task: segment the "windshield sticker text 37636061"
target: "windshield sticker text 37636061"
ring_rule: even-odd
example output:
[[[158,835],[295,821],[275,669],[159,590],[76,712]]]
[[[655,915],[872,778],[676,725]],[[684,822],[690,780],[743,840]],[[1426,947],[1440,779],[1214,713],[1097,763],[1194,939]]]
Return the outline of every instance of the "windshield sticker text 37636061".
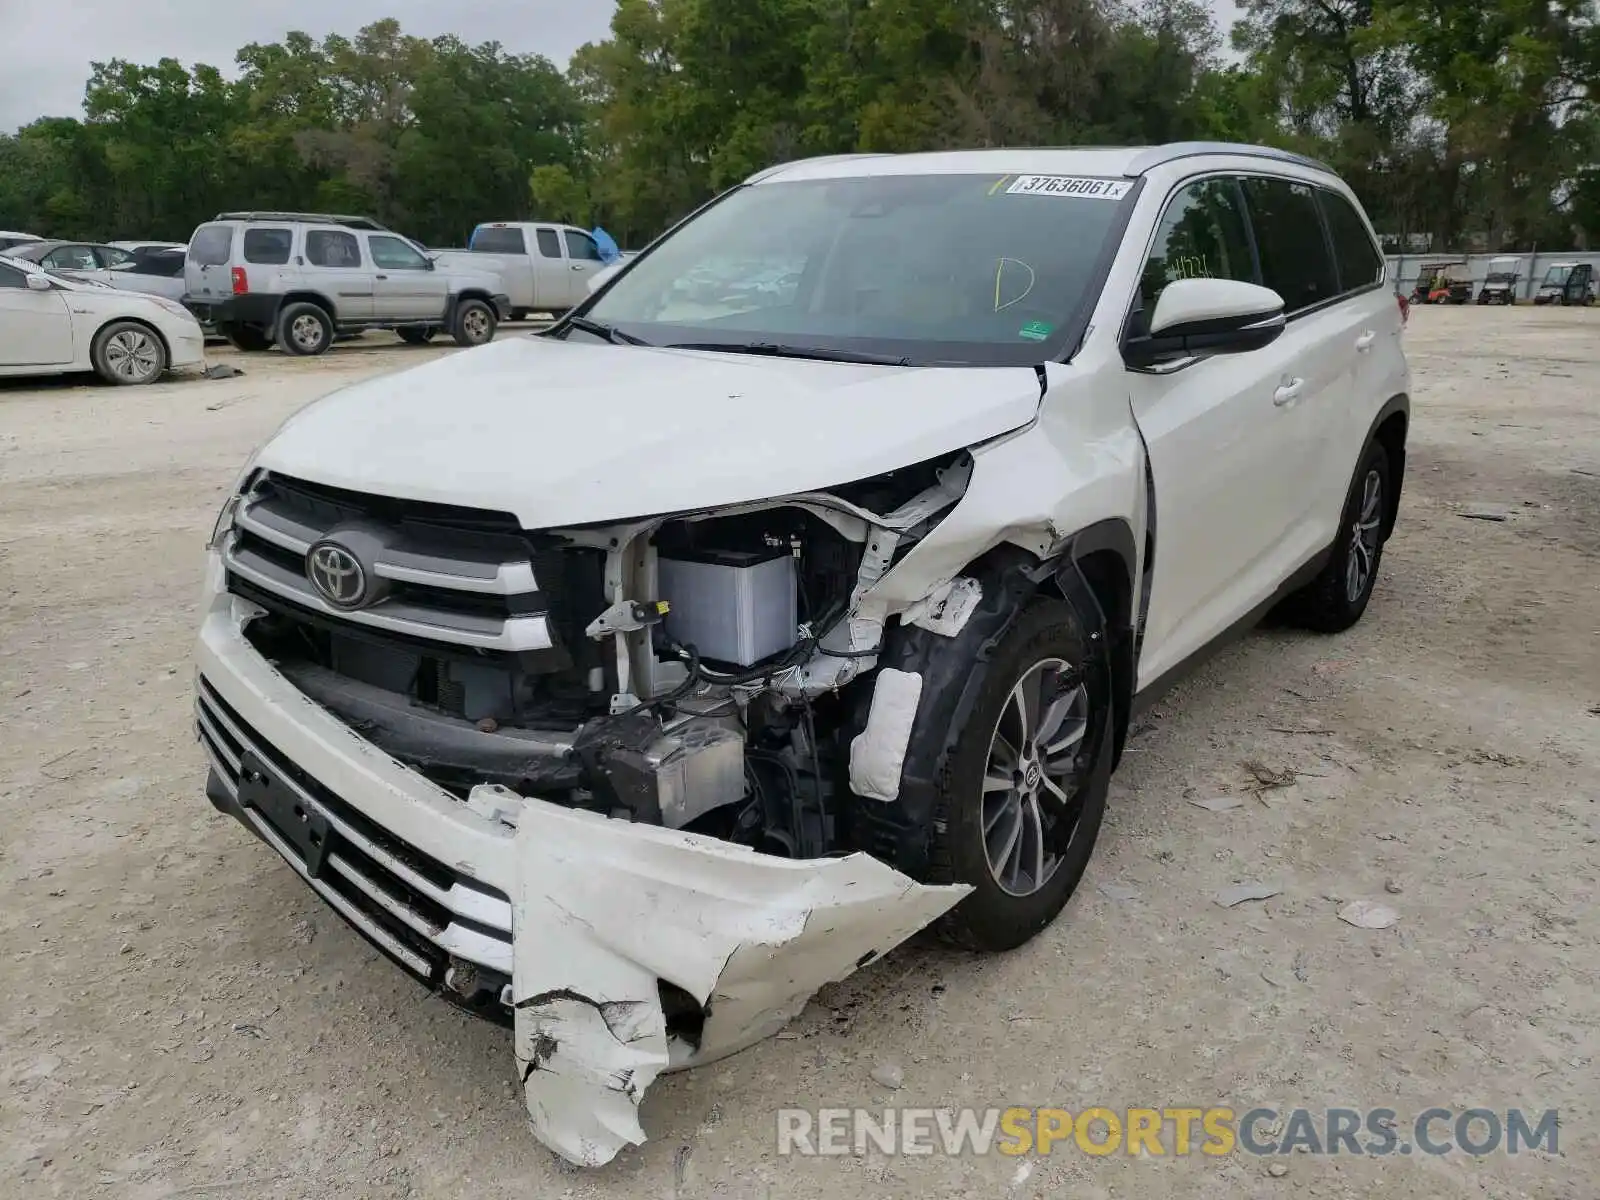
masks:
[[[1117,201],[1126,196],[1133,186],[1133,181],[1050,175],[1023,175],[1016,178],[1006,189],[1006,194],[1047,195],[1069,198],[1085,198]]]

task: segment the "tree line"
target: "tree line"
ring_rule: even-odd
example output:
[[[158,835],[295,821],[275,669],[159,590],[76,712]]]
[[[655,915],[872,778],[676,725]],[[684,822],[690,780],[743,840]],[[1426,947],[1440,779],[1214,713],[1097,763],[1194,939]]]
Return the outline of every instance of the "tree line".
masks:
[[[1586,244],[1600,229],[1600,160],[1596,106],[1600,29],[1592,0],[1239,0],[1231,54],[1202,0],[619,0],[607,39],[580,48],[564,72],[543,56],[510,54],[500,44],[408,36],[393,19],[318,41],[302,33],[238,50],[232,71],[164,59],[152,65],[115,60],[93,64],[81,118],[44,117],[0,139],[0,226],[65,237],[186,239],[196,224],[224,209],[302,209],[370,214],[434,246],[459,245],[478,220],[533,218],[603,224],[625,244],[640,244],[719,191],[770,163],[817,154],[1012,145],[1139,144],[1196,138],[1262,142],[1311,154],[1333,165],[1356,189],[1381,233],[1431,237],[1433,248],[1510,250]]]

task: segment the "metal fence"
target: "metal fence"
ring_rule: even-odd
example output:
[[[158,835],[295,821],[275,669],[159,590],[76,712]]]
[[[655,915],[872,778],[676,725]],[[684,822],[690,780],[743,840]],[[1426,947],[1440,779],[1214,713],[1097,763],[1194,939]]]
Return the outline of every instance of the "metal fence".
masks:
[[[1589,263],[1596,267],[1596,275],[1600,277],[1600,253],[1594,252],[1539,252],[1530,254],[1512,255],[1477,254],[1453,258],[1448,254],[1412,254],[1387,256],[1388,279],[1409,296],[1424,265],[1447,262],[1466,262],[1472,274],[1474,299],[1486,278],[1490,261],[1501,257],[1516,257],[1519,262],[1519,276],[1515,288],[1515,299],[1527,300],[1533,295],[1550,266],[1558,262]]]

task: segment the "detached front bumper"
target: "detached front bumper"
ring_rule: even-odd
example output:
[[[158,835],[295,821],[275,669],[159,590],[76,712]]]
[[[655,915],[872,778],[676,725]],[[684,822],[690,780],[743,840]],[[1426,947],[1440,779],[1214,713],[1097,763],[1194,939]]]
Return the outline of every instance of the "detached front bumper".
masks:
[[[643,1093],[660,1072],[722,1057],[770,1036],[795,1015],[815,991],[883,954],[951,908],[968,889],[922,886],[865,854],[810,862],[770,857],[714,839],[606,818],[480,786],[465,804],[376,748],[299,691],[248,643],[241,629],[259,610],[221,591],[220,564],[213,556],[198,655],[197,727],[213,769],[207,794],[269,844],[336,910],[389,956],[434,987],[447,987],[476,1007],[513,1018],[515,1050],[534,1134],[569,1161],[596,1166],[645,1139],[636,1112]]]

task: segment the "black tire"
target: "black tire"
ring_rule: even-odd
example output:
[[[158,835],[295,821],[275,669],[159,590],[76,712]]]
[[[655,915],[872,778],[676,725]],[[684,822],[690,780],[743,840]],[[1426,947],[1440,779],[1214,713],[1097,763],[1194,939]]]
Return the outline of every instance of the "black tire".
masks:
[[[929,882],[970,884],[974,890],[935,926],[942,939],[972,950],[999,952],[1017,948],[1048,926],[1062,910],[1083,876],[1103,819],[1109,780],[1111,715],[1107,698],[1096,699],[1084,668],[1087,639],[1070,607],[1057,600],[1034,600],[995,647],[970,714],[937,782],[929,851]],[[1000,743],[1018,736],[1013,693],[1041,664],[1066,663],[1051,685],[1049,673],[1042,676],[1044,693],[1063,703],[1072,696],[1069,720],[1076,720],[1079,692],[1082,697],[1083,732],[1070,755],[1074,763],[1064,806],[1039,781],[1033,784],[1037,822],[1029,825],[1026,781],[1037,773],[1018,768],[1011,791],[1002,794],[985,783],[1004,776],[990,759]],[[1004,852],[994,844],[1007,838],[1008,805],[1017,797],[1018,858],[1029,857],[1030,846],[1054,842],[1055,866],[1045,865],[1044,884],[1023,895],[1002,883],[1003,867],[991,867],[991,858]],[[1056,764],[1067,761],[1068,752],[1048,759]]]
[[[154,383],[160,379],[167,367],[167,352],[162,340],[152,328],[135,321],[113,321],[97,332],[91,345],[91,360],[96,373],[105,382],[119,386],[136,386]]]
[[[1333,633],[1348,630],[1360,620],[1367,607],[1378,576],[1387,535],[1387,514],[1392,494],[1392,466],[1384,446],[1373,441],[1367,445],[1351,483],[1330,558],[1317,577],[1285,602],[1282,614],[1293,623],[1318,632]],[[1366,569],[1359,583],[1354,576],[1362,563]],[[1374,499],[1371,490],[1373,478],[1377,479],[1377,494]]]
[[[438,329],[432,326],[424,326],[420,327],[404,327],[396,330],[398,337],[408,345],[426,345],[436,336]]]
[[[466,347],[474,347],[484,345],[493,340],[498,322],[494,309],[485,301],[474,299],[460,301],[456,309],[451,334],[457,344]]]
[[[276,341],[285,352],[297,356],[313,356],[325,353],[333,344],[335,337],[334,325],[328,313],[318,305],[307,302],[296,302],[285,306],[279,316]]]
[[[254,326],[244,325],[230,325],[220,331],[233,347],[243,352],[263,352],[269,350],[274,342],[266,331]]]

